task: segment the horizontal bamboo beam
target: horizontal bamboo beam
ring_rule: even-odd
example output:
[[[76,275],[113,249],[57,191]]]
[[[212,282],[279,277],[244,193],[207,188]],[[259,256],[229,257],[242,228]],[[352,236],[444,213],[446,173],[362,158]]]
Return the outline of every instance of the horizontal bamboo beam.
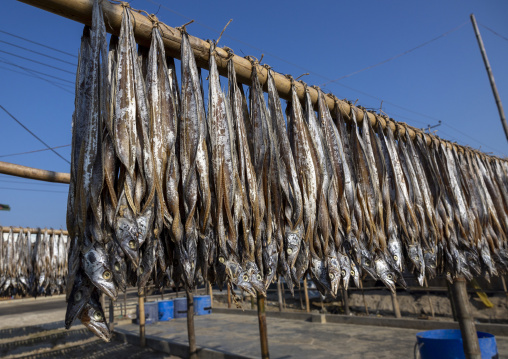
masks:
[[[57,229],[35,228],[21,227],[8,227],[2,226],[4,227],[1,227],[3,233],[8,232],[12,229],[13,233],[20,233],[21,231],[25,232],[30,231],[32,235],[33,234],[41,232],[42,233],[46,232],[51,235],[52,234],[57,234],[68,235],[68,231],[67,230]]]
[[[17,0],[19,1],[87,25],[91,25],[93,0]],[[136,40],[140,45],[150,47],[151,33],[154,24],[151,19],[133,9],[133,27]],[[181,34],[179,30],[162,23],[158,23],[160,28],[167,55],[180,59]],[[119,36],[123,7],[106,1],[102,1],[105,23],[108,32]],[[189,35],[190,43],[193,49],[197,64],[201,68],[208,69],[209,52],[210,44],[206,41]],[[251,75],[253,66],[249,60],[234,54],[233,59],[237,80],[246,85],[251,85]],[[274,80],[280,97],[284,99],[291,99],[291,80],[281,73],[274,73]],[[407,128],[402,124],[371,112],[366,112],[373,126],[379,119],[383,128],[390,126],[392,130],[398,130],[403,137]],[[466,148],[434,136],[429,136],[419,129],[408,126],[409,137],[414,138],[417,134],[423,137],[428,145],[433,141],[441,142],[462,152]],[[335,99],[329,96],[325,96],[328,107],[333,110],[337,100],[342,115],[349,121],[352,105],[345,101]],[[227,60],[230,56],[228,52],[221,48],[217,48],[217,64],[219,72],[222,76],[227,76]],[[267,78],[267,69],[261,66],[257,66],[260,83],[265,85]],[[300,100],[304,99],[305,89],[303,83],[296,82],[296,89]],[[313,104],[317,103],[318,93],[316,89],[309,87],[309,91]],[[357,107],[357,121],[360,125],[363,120],[364,111]]]
[[[0,161],[0,173],[25,178],[50,182],[64,183],[68,184],[70,181],[70,174],[66,173],[56,172],[39,169]]]

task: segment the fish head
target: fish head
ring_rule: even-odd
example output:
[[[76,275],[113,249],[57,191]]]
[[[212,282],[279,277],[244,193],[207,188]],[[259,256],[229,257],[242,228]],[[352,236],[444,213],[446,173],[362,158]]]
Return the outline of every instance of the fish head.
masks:
[[[436,276],[437,262],[437,258],[436,253],[437,252],[432,249],[425,249],[423,253],[425,264],[426,273],[430,280]]]
[[[300,249],[302,238],[300,231],[291,230],[287,225],[286,229],[286,233],[285,237],[286,243],[286,259],[288,264],[290,268],[293,268],[294,266]]]
[[[266,247],[263,253],[263,260],[265,279],[265,291],[273,280],[275,276],[278,262],[278,256],[276,243],[272,240]]]
[[[105,250],[99,243],[95,243],[95,244],[83,250],[82,263],[84,271],[94,285],[115,301],[118,293],[117,288],[113,280],[113,273],[109,265],[109,262]]]
[[[351,277],[352,277],[356,287],[359,288],[360,288],[360,279],[361,275],[360,268],[356,263],[354,260],[350,259],[350,267],[351,265],[350,273]]]
[[[87,277],[81,271],[76,274],[76,278],[71,292],[67,300],[67,309],[65,317],[65,325],[66,329],[69,329],[74,321],[78,316],[81,312],[90,299],[92,292],[93,286]]]
[[[396,275],[390,268],[385,260],[382,255],[376,255],[374,261],[375,270],[377,275],[382,282],[394,293],[396,289],[395,286]]]
[[[226,272],[232,284],[236,285],[239,288],[246,292],[255,297],[256,295],[255,289],[253,287],[251,281],[251,277],[248,271],[241,266],[235,259],[231,258],[225,261],[226,268]]]
[[[316,286],[320,292],[320,293],[324,295],[331,290],[330,284],[328,278],[328,271],[326,267],[326,262],[315,256],[312,256],[311,261],[310,270],[313,280],[316,284]]]
[[[255,262],[251,261],[247,261],[245,265],[245,268],[248,273],[250,277],[250,282],[253,288],[254,289],[260,294],[264,297],[266,297],[266,290],[265,283],[261,274]]]
[[[410,260],[415,267],[418,273],[419,271],[419,274],[422,270],[422,262],[420,259],[418,245],[416,244],[409,244],[407,248],[408,251],[408,255]]]
[[[86,304],[79,317],[83,325],[84,325],[97,336],[107,342],[111,341],[111,333],[107,324],[103,310],[99,306],[91,305],[90,302]]]
[[[115,234],[121,248],[129,259],[130,259],[132,263],[136,268],[139,264],[140,256],[139,251],[138,230],[136,221],[123,217],[119,217],[115,222]]]
[[[180,255],[178,256],[184,280],[187,286],[191,289],[194,285],[195,271],[196,264],[195,261],[197,256],[192,257],[190,251],[186,250],[182,242],[177,245],[177,250]]]
[[[339,252],[337,254],[339,262],[339,265],[341,269],[341,277],[344,288],[346,290],[348,289],[349,283],[351,276],[351,262],[349,259],[349,257]]]
[[[375,264],[370,255],[371,254],[366,251],[362,251],[361,256],[361,262],[360,264],[362,269],[364,269],[368,274],[372,276],[373,279],[377,280],[379,278],[378,277],[375,270]]]
[[[331,293],[335,297],[338,289],[340,285],[341,275],[341,270],[339,261],[334,251],[331,251],[326,258],[327,260],[328,275],[330,283]]]
[[[397,268],[398,268],[401,272],[403,268],[402,255],[402,245],[399,238],[395,235],[391,235],[388,240],[387,247],[388,245],[388,250],[390,255],[390,259],[394,262]]]
[[[146,208],[143,213],[139,214],[136,218],[137,231],[136,236],[140,247],[143,244],[152,228],[153,222],[153,205]]]

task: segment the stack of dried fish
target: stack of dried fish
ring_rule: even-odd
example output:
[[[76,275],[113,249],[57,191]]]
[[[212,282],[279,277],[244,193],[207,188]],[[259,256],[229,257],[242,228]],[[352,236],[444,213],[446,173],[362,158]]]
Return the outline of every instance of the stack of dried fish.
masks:
[[[51,230],[39,230],[35,233],[31,233],[29,229],[21,229],[15,234],[12,228],[0,228],[0,296],[11,296],[15,295],[28,296],[54,295],[65,292],[67,272],[67,264],[68,242],[66,235],[58,234]]]
[[[71,179],[68,207],[68,229],[70,233],[67,327],[77,318],[100,336],[109,340],[109,330],[98,298],[101,292],[113,299],[130,284],[141,289],[151,280],[160,287],[173,282],[192,290],[198,279],[239,288],[251,294],[265,295],[270,282],[282,275],[291,289],[308,274],[321,292],[335,295],[340,287],[357,286],[367,274],[395,291],[395,284],[405,286],[403,274],[413,273],[422,286],[425,279],[444,274],[447,278],[483,276],[487,278],[506,272],[508,221],[508,162],[451,145],[421,133],[411,138],[407,127],[385,120],[372,123],[365,113],[362,119],[353,105],[346,122],[338,108],[331,112],[320,89],[315,109],[306,85],[302,104],[293,79],[290,98],[284,115],[271,69],[249,56],[253,66],[249,98],[236,78],[232,51],[228,60],[228,86],[221,86],[217,65],[216,44],[210,41],[208,103],[205,107],[203,82],[186,29],[181,27],[181,88],[178,84],[174,60],[166,56],[158,23],[155,18],[150,49],[135,46],[130,9],[125,3],[120,36],[112,36],[108,52],[101,8],[95,0],[92,27],[84,27],[77,77],[73,135]],[[260,84],[260,71],[267,80]]]

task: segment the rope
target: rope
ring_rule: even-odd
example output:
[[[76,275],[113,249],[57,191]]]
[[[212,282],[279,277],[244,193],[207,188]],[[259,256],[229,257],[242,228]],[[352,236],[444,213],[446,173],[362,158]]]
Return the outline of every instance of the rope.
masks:
[[[218,44],[224,32],[228,26],[233,20],[234,19],[230,19],[223,29],[218,38],[216,41],[216,45]]]

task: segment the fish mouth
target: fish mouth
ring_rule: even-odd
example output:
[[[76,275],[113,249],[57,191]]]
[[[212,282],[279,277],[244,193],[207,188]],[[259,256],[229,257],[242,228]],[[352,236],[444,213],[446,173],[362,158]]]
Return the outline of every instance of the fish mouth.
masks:
[[[90,321],[82,323],[93,333],[100,338],[106,342],[110,342],[112,335],[106,322],[104,321],[100,322],[94,321]]]
[[[97,288],[104,292],[105,294],[113,300],[117,300],[118,291],[116,287],[113,282],[110,282],[101,281],[93,283],[96,284]]]
[[[387,275],[384,275],[380,277],[381,281],[391,290],[391,292],[395,294],[396,293],[396,289],[395,284],[393,280],[388,278]]]

